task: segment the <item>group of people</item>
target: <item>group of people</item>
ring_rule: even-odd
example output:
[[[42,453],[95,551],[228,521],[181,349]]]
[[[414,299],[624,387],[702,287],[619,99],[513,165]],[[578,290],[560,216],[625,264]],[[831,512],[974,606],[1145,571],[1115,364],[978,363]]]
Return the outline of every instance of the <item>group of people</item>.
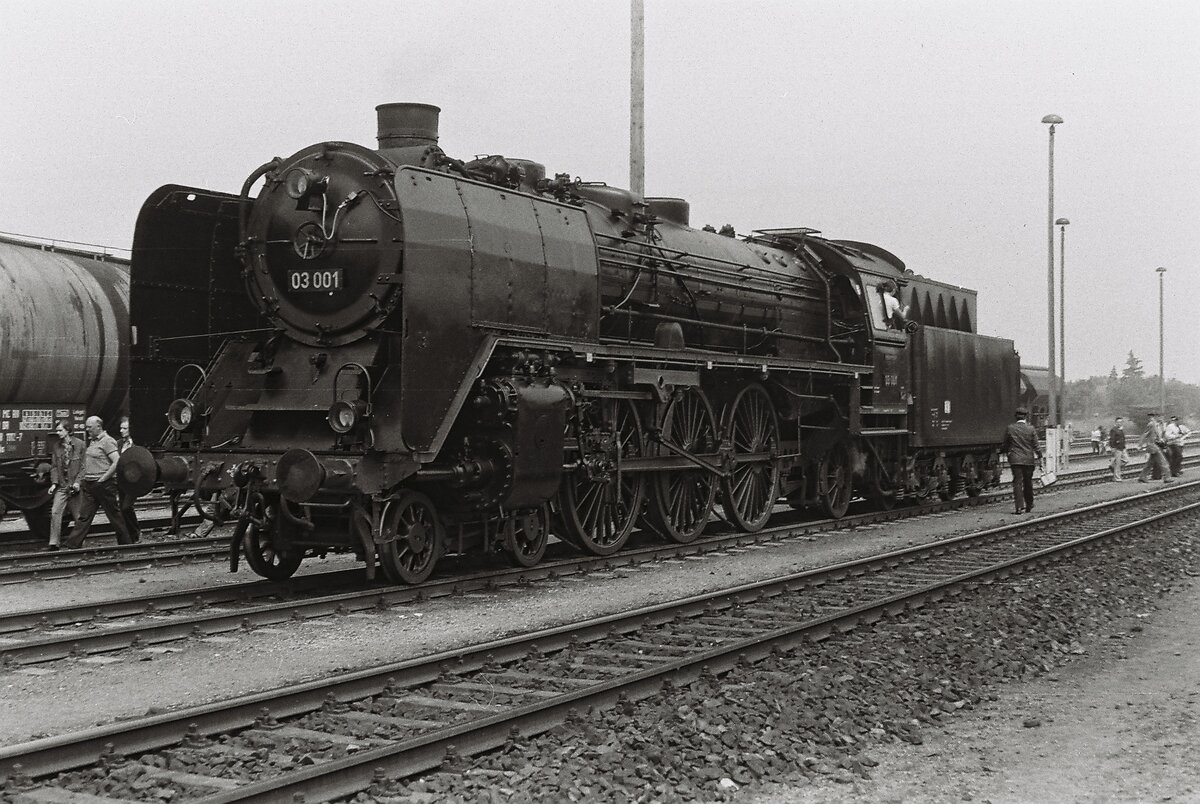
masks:
[[[1138,445],[1148,456],[1138,477],[1138,482],[1149,483],[1152,476],[1161,478],[1165,484],[1182,475],[1183,445],[1191,430],[1174,415],[1165,421],[1156,413],[1150,413]],[[1016,421],[1007,427],[1001,451],[1006,452],[1012,473],[1015,505],[1017,514],[1033,511],[1033,469],[1042,463],[1042,455],[1036,431],[1027,421],[1028,412],[1024,407],[1016,410]],[[1123,482],[1122,469],[1128,462],[1124,417],[1117,416],[1112,427],[1106,431],[1099,423],[1091,434],[1094,455],[1101,453],[1100,444],[1105,440],[1112,455],[1111,468],[1113,481]]]
[[[1139,482],[1147,483],[1152,478],[1160,478],[1166,483],[1182,475],[1183,445],[1191,430],[1178,420],[1178,416],[1172,416],[1166,421],[1156,413],[1149,413],[1147,424],[1137,445],[1147,453],[1147,459],[1138,478]],[[1108,447],[1112,454],[1112,480],[1119,482],[1123,481],[1122,468],[1128,461],[1123,417],[1116,417],[1114,425],[1108,433]]]
[[[115,476],[119,455],[132,445],[128,419],[122,419],[120,426],[121,439],[115,439],[104,430],[103,422],[97,415],[86,418],[87,442],[74,435],[65,421],[60,420],[55,427],[57,442],[53,447],[51,459],[51,484],[48,490],[52,497],[50,520],[49,550],[78,549],[88,533],[97,510],[103,509],[117,536],[118,544],[132,544],[139,540],[140,534],[132,499],[124,498],[118,491]],[[74,524],[64,537],[64,515],[69,511]]]

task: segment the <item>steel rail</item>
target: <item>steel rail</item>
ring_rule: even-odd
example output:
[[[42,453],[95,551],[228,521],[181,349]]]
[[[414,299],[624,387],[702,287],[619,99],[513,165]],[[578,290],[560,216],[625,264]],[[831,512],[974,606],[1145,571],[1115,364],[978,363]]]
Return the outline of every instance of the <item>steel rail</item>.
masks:
[[[67,551],[63,550],[0,556],[0,585],[31,580],[73,577],[85,574],[95,574],[132,567],[155,566],[158,562],[185,563],[196,559],[213,560],[228,557],[229,537],[214,537],[174,538],[161,541],[144,541],[129,545],[110,544]]]
[[[695,628],[713,627],[730,636],[724,643],[579,689],[478,720],[406,739],[280,777],[258,782],[204,799],[208,801],[279,801],[298,791],[321,799],[350,794],[368,787],[380,766],[392,777],[409,775],[440,766],[448,754],[475,753],[502,745],[516,728],[524,737],[544,731],[585,706],[603,706],[656,693],[666,682],[685,683],[707,672],[721,672],[738,664],[838,632],[998,576],[1020,571],[1025,565],[1047,561],[1102,539],[1200,510],[1200,501],[1174,508],[1174,498],[1196,492],[1200,483],[1189,483],[1144,495],[994,528],[937,543],[910,547],[821,569],[800,572],[576,624],[559,627],[271,691],[0,749],[0,771],[19,779],[47,775],[96,762],[96,757],[147,752],[204,734],[217,734],[257,725],[270,729],[276,718],[296,716],[372,696],[397,696],[399,689],[461,677],[472,672],[494,673],[499,665],[531,658],[551,671],[555,666],[545,656],[679,622],[691,628],[690,618],[702,618]],[[739,635],[736,629],[721,624],[721,613],[740,605],[759,605],[805,592],[809,601],[840,579],[851,583],[880,568],[911,587],[848,606],[840,602],[846,590],[838,590],[838,603],[824,605],[835,610],[803,615],[805,620],[777,628],[778,611],[766,611],[769,628],[757,634]],[[1086,535],[1056,540],[1049,531],[1087,516],[1103,517],[1145,504],[1172,504],[1172,509],[1114,524],[1108,521]],[[965,549],[981,548],[981,561],[964,571],[959,569]],[[902,574],[918,559],[933,563],[907,581]],[[1020,550],[1020,555],[996,559],[990,551],[998,546]],[[1015,546],[1020,537],[1033,541],[1032,548]],[[927,576],[944,575],[929,583]]]
[[[983,495],[884,512],[874,511],[838,519],[782,524],[751,533],[716,534],[689,544],[652,544],[605,557],[578,555],[541,562],[532,568],[492,569],[433,580],[417,586],[374,586],[329,594],[327,584],[350,584],[357,570],[308,575],[277,584],[261,581],[130,598],[119,601],[39,609],[0,616],[0,666],[27,665],[250,630],[257,627],[388,608],[429,599],[457,596],[573,575],[612,570],[803,537],[812,534],[937,513],[994,501]],[[25,633],[34,629],[75,626],[100,621],[106,628],[25,638]],[[209,607],[318,592],[311,598],[275,600],[224,611]],[[149,617],[155,621],[113,624],[112,620]],[[179,615],[168,622],[159,621],[162,615]]]
[[[171,514],[162,512],[160,506],[138,510],[139,527],[144,530],[165,530],[171,523]],[[9,549],[24,546],[44,546],[45,542],[40,539],[34,539],[26,528],[16,530],[0,531],[0,547]],[[110,537],[115,535],[115,529],[106,519],[102,521],[95,521],[89,529],[87,538]],[[192,524],[200,520],[185,515],[179,524]],[[153,510],[153,514],[146,513]]]

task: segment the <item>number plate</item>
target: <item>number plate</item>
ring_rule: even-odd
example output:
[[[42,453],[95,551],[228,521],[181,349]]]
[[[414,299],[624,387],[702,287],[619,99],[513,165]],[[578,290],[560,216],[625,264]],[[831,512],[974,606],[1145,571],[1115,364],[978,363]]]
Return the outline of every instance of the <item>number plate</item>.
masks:
[[[341,290],[343,286],[342,269],[309,270],[293,270],[287,272],[288,290],[296,292],[331,292]]]

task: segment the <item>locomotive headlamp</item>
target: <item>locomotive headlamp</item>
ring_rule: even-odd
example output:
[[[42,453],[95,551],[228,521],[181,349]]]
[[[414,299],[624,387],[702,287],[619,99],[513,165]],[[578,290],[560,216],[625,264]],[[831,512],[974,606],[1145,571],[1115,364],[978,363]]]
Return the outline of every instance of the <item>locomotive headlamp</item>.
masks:
[[[328,181],[327,177],[318,176],[314,171],[303,168],[295,168],[288,172],[285,178],[285,189],[290,198],[299,200],[324,188]]]
[[[196,417],[194,404],[189,400],[181,398],[173,401],[168,408],[167,416],[170,427],[175,430],[182,432],[191,428]]]
[[[331,406],[327,415],[327,420],[332,430],[340,435],[345,434],[351,431],[370,416],[370,406],[360,398],[352,401],[340,400],[334,402]]]

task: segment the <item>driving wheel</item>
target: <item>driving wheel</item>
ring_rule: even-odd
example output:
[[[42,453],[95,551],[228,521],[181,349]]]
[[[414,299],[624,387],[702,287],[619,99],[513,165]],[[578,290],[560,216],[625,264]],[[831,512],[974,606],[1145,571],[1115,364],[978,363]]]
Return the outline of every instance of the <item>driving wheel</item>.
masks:
[[[703,468],[656,471],[650,484],[650,498],[647,516],[649,525],[658,533],[673,542],[687,543],[696,539],[707,526],[714,505],[717,488],[717,475]],[[709,456],[703,459],[711,463],[717,448],[716,423],[709,401],[699,388],[689,388],[673,395],[663,416],[662,440],[695,456]],[[658,443],[655,450],[659,456],[676,456],[676,452]]]
[[[725,411],[723,430],[732,442],[734,464],[730,475],[721,479],[722,505],[727,519],[743,530],[756,531],[762,528],[770,517],[779,494],[780,470],[774,455],[778,442],[778,420],[770,397],[762,386],[755,384],[742,389]]]
[[[600,556],[610,555],[621,549],[627,541],[641,510],[645,492],[645,474],[621,471],[622,461],[644,455],[644,436],[638,413],[632,401],[624,399],[603,399],[590,403],[581,414],[576,436],[580,445],[580,465],[572,472],[564,474],[555,504],[562,535],[568,542],[584,552]]]

